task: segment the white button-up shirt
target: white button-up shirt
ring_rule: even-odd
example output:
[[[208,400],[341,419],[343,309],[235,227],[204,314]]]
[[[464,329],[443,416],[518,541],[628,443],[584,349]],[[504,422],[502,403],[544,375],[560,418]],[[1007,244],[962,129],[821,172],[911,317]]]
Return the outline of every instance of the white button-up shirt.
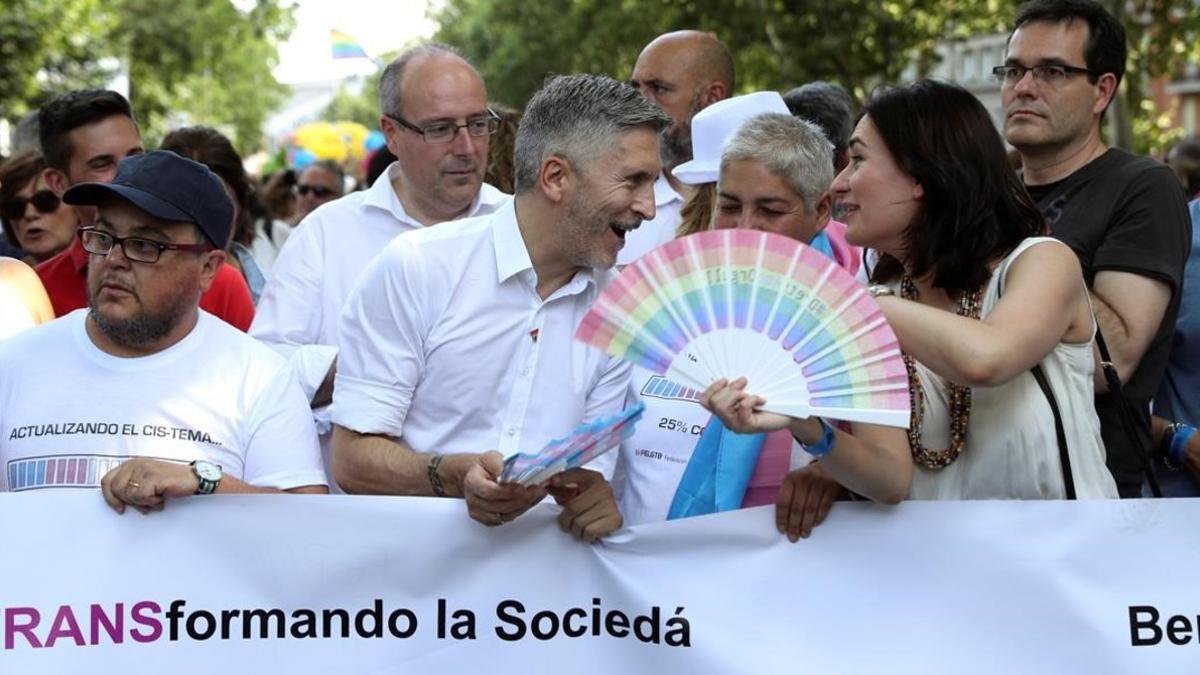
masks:
[[[623,266],[632,262],[651,250],[675,238],[675,234],[681,222],[681,210],[685,200],[670,185],[664,173],[660,173],[654,184],[656,214],[653,220],[643,222],[638,228],[627,234],[625,244],[618,255],[617,264]]]
[[[567,435],[580,423],[621,411],[630,372],[630,365],[572,338],[581,320],[612,273],[605,270],[582,270],[544,301],[537,295],[537,280],[511,201],[492,214],[411,232],[393,240],[369,266],[346,304],[340,331],[341,346],[332,407],[333,422],[355,431],[403,438],[415,451],[441,454],[498,450],[504,454],[539,451],[549,440]],[[610,474],[616,453],[609,453],[592,467]]]
[[[250,334],[290,360],[297,372],[306,394],[311,398],[323,381],[338,352],[337,326],[342,309],[353,286],[368,263],[398,234],[422,228],[422,224],[408,215],[392,185],[393,172],[400,169],[394,162],[368,190],[353,193],[318,207],[289,235],[287,244],[280,252],[256,309]],[[490,214],[512,198],[489,185],[484,184],[466,216]],[[324,432],[328,426],[328,417],[320,411],[317,416],[318,427]]]

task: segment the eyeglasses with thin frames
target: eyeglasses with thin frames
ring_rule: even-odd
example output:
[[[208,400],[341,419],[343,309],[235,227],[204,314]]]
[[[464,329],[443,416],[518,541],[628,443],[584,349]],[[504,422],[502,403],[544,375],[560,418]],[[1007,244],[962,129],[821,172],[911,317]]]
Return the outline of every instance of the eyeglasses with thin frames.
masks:
[[[214,248],[208,244],[171,244],[139,237],[120,237],[98,230],[92,227],[78,229],[78,235],[85,252],[96,255],[107,256],[115,246],[120,246],[125,257],[132,261],[153,264],[159,260],[163,251],[172,250],[187,252],[206,252]]]
[[[992,71],[993,78],[1003,86],[1008,87],[1014,86],[1022,80],[1026,73],[1032,73],[1034,80],[1039,83],[1051,86],[1056,86],[1062,84],[1070,77],[1076,75],[1091,75],[1092,71],[1086,68],[1064,65],[1040,65],[1029,67],[1018,65],[1003,65],[994,67]]]
[[[386,116],[405,128],[421,135],[425,143],[442,144],[450,142],[456,137],[459,128],[464,128],[470,136],[481,137],[493,134],[498,130],[500,118],[493,110],[487,109],[487,115],[468,119],[464,125],[449,121],[431,123],[422,127],[414,124],[397,115],[385,112]]]

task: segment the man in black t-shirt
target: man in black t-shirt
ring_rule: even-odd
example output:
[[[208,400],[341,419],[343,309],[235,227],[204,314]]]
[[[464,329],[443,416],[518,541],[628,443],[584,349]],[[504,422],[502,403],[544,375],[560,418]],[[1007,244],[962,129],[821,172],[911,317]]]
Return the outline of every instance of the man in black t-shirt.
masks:
[[[1022,154],[1024,182],[1048,221],[1052,235],[1070,245],[1080,258],[1098,323],[1123,384],[1124,393],[1136,412],[1136,432],[1132,438],[1123,428],[1118,400],[1110,394],[1098,365],[1096,373],[1097,406],[1110,468],[1123,497],[1139,496],[1144,478],[1136,449],[1150,450],[1149,402],[1163,373],[1178,311],[1180,285],[1191,236],[1189,215],[1177,181],[1168,166],[1106,146],[1100,135],[1101,119],[1124,74],[1126,53],[1124,28],[1112,15],[1092,0],[1035,0],[1019,8],[1008,44],[1005,65],[995,69],[1005,110],[1004,129],[1007,141]]]

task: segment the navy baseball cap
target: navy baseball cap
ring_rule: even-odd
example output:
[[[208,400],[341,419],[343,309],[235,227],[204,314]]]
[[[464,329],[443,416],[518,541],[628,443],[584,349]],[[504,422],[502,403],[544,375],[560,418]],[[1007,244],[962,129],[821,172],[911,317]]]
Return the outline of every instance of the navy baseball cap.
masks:
[[[121,197],[147,213],[167,221],[196,223],[216,249],[224,249],[229,240],[233,224],[234,207],[221,179],[204,165],[169,151],[159,150],[126,158],[119,163],[117,174],[111,183],[88,182],[75,185],[65,192],[63,199],[67,204],[96,206],[112,195]]]

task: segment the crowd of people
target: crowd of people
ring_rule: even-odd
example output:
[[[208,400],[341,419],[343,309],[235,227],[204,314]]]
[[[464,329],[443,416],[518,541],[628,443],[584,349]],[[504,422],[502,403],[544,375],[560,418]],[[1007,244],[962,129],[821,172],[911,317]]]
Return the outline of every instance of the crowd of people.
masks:
[[[686,29],[656,37],[640,54],[626,82],[587,74],[551,77],[520,112],[490,104],[480,72],[451,46],[431,43],[409,49],[385,67],[379,83],[380,126],[388,144],[367,188],[346,193],[343,168],[328,161],[251,180],[230,140],[210,127],[179,128],[146,153],[130,105],[116,92],[89,90],[59,96],[38,111],[40,147],[0,163],[0,219],[20,260],[0,257],[0,490],[98,487],[113,509],[155,510],[184,495],[274,491],[462,498],[470,518],[491,527],[509,522],[548,497],[560,504],[562,529],[591,541],[625,526],[773,503],[778,530],[793,541],[808,536],[839,500],[1135,498],[1151,493],[1200,494],[1200,370],[1192,360],[1200,335],[1194,226],[1200,217],[1200,143],[1181,142],[1162,163],[1105,144],[1103,119],[1126,70],[1125,30],[1094,0],[1031,0],[1015,14],[1003,64],[994,64],[1004,108],[1002,130],[971,92],[933,79],[877,89],[861,107],[838,85],[812,81],[790,91],[737,94],[734,62],[718,35]],[[572,339],[583,316],[618,269],[676,237],[714,228],[744,228],[787,236],[828,256],[867,287],[899,339],[912,402],[910,429],[765,413],[754,383],[733,375],[698,393]],[[531,488],[499,481],[504,459],[642,401],[643,421],[618,450]]]

